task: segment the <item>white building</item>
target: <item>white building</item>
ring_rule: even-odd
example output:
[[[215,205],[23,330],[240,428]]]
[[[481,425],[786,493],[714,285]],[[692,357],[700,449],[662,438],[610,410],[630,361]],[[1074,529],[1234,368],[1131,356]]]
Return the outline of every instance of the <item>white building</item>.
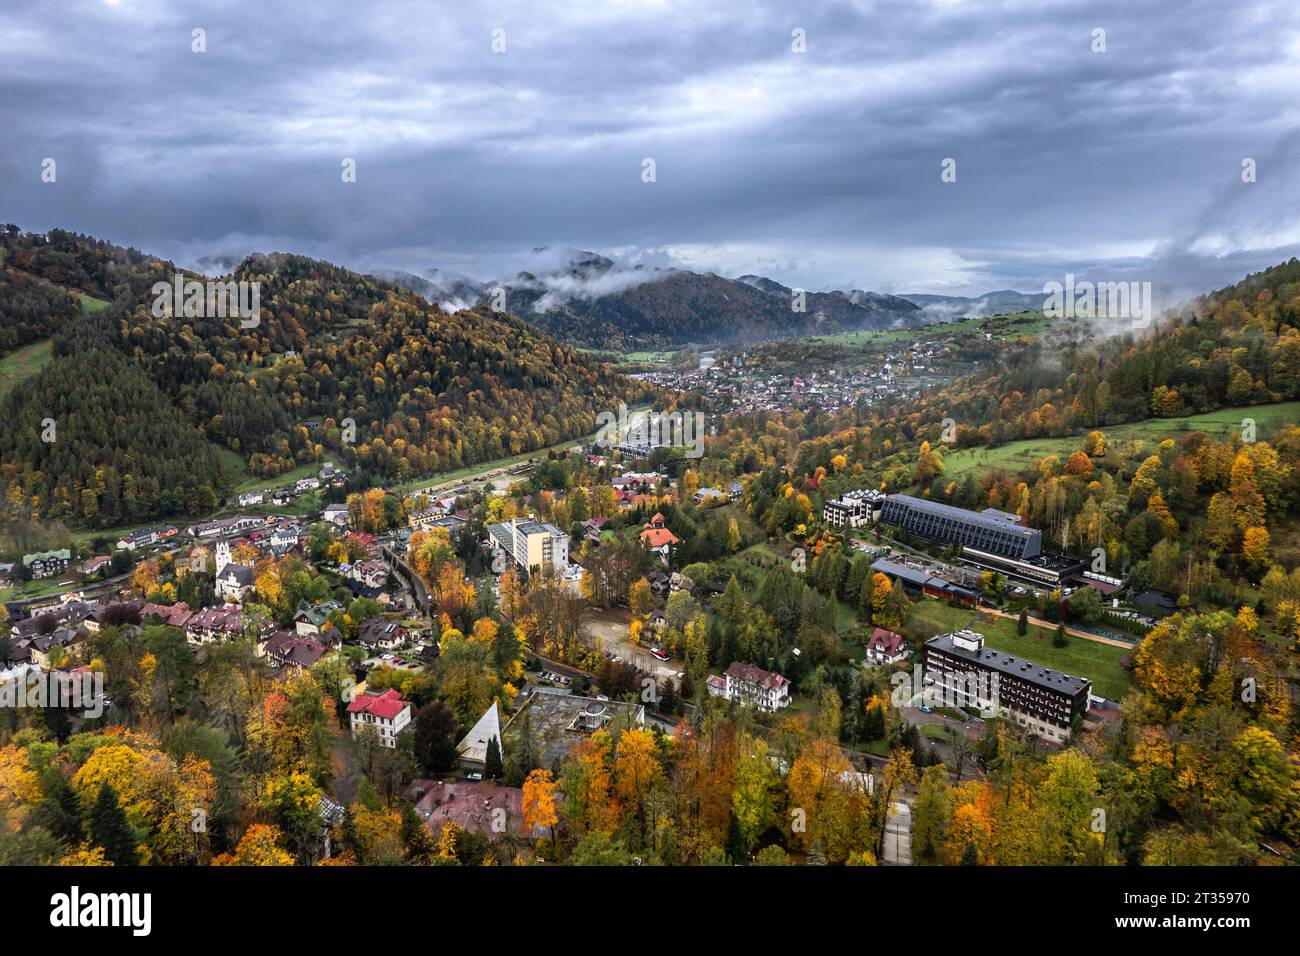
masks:
[[[396,748],[398,735],[404,731],[411,721],[411,710],[409,702],[403,700],[395,689],[389,688],[379,695],[362,694],[353,699],[348,707],[352,733],[354,738],[362,726],[374,727],[381,745],[390,748]]]
[[[750,663],[733,662],[722,676],[710,676],[707,681],[710,695],[723,697],[728,700],[753,706],[762,711],[773,712],[783,709],[790,704],[790,681],[778,673],[766,671]]]
[[[569,536],[553,524],[539,522],[535,518],[527,517],[487,526],[488,542],[495,552],[503,552],[512,558],[526,573],[530,573],[532,568],[550,568],[561,574],[567,571],[569,564]]]
[[[879,518],[885,497],[883,493],[873,489],[846,492],[840,499],[826,500],[823,509],[823,521],[832,528],[856,528],[873,523]]]

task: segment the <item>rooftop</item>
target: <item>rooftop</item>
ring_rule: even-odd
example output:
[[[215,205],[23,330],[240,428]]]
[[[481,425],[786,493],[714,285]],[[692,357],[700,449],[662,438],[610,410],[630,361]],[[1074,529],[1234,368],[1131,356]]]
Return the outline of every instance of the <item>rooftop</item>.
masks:
[[[998,672],[1071,697],[1090,687],[1091,681],[1085,678],[1076,677],[1048,668],[1041,664],[983,646],[983,636],[970,631],[959,631],[937,636],[926,642],[926,646],[940,650],[949,655],[971,661]],[[972,642],[978,637],[979,650],[975,650],[961,645]]]

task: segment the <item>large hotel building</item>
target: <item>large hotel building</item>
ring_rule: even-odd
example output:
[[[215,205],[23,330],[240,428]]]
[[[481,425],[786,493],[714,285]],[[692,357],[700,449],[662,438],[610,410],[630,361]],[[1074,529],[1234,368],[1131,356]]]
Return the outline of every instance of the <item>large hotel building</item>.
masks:
[[[939,692],[945,703],[995,711],[996,715],[1014,722],[1049,740],[1064,742],[1087,712],[1092,681],[1047,668],[1043,665],[984,647],[984,636],[968,629],[933,637],[923,647],[923,681],[930,693]]]
[[[947,544],[961,546],[963,559],[977,566],[1056,587],[1068,577],[1083,570],[1083,562],[1076,559],[1043,552],[1041,531],[1023,526],[1018,516],[991,509],[975,512],[942,503],[895,493],[884,498],[880,519],[882,525],[898,527],[909,534]]]

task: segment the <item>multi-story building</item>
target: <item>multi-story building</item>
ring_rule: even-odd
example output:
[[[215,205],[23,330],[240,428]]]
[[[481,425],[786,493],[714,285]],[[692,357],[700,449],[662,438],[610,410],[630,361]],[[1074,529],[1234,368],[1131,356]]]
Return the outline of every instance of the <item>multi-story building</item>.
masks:
[[[1055,587],[1082,571],[1084,565],[1080,559],[1044,552],[1041,531],[1023,526],[1020,516],[989,508],[978,513],[944,504],[904,495],[890,495],[885,498],[880,520],[883,525],[896,526],[913,535],[948,544],[960,545],[963,561],[981,568]]]
[[[722,676],[709,676],[707,684],[710,695],[723,697],[729,701],[747,704],[763,711],[774,712],[790,705],[789,680],[779,674],[766,671],[750,663],[733,662]]]
[[[54,576],[66,570],[71,560],[70,549],[60,549],[24,555],[22,560],[23,564],[30,572],[33,579],[37,579]]]
[[[883,503],[880,520],[883,525],[898,527],[910,534],[947,544],[954,544],[1007,558],[1024,559],[1037,557],[1042,552],[1041,531],[1023,526],[1006,514],[992,510],[978,513],[942,503],[898,494],[887,496]]]
[[[397,747],[397,737],[411,723],[411,710],[409,702],[403,700],[395,689],[390,688],[378,695],[360,694],[349,703],[348,709],[353,737],[364,726],[372,726],[376,730],[380,745],[390,748]]]
[[[1053,670],[1037,663],[984,647],[984,636],[968,629],[934,637],[924,645],[923,670],[925,693],[937,697],[947,706],[970,706],[1014,722],[1049,740],[1066,741],[1087,712],[1092,681]]]
[[[823,509],[823,521],[829,526],[837,529],[846,527],[857,528],[873,522],[879,517],[886,495],[874,489],[867,489],[847,492],[838,499],[826,500]]]
[[[495,551],[502,551],[512,558],[527,574],[535,568],[550,569],[563,573],[568,570],[569,562],[569,539],[567,534],[553,524],[539,522],[533,517],[513,519],[507,522],[487,525],[488,542]]]

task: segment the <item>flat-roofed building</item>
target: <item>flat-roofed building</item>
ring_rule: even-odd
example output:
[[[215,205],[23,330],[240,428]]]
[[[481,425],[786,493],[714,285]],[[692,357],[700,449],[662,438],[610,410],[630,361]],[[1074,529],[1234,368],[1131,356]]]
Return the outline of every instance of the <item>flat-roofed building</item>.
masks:
[[[923,647],[923,680],[929,692],[939,692],[944,704],[976,707],[1018,724],[1051,741],[1065,742],[1087,712],[1092,682],[1086,678],[1072,676],[1032,661],[985,647],[984,635],[968,630],[960,630],[931,638]]]
[[[982,552],[1018,560],[1036,558],[1042,551],[1041,531],[1023,526],[1001,512],[978,513],[949,505],[905,495],[889,495],[884,500],[880,520],[883,525],[898,527],[910,534],[946,544],[956,544]]]
[[[487,526],[488,542],[495,550],[506,552],[527,574],[534,568],[551,569],[564,573],[569,567],[569,539],[567,534],[553,524],[545,523],[529,517],[512,519],[511,521]]]

